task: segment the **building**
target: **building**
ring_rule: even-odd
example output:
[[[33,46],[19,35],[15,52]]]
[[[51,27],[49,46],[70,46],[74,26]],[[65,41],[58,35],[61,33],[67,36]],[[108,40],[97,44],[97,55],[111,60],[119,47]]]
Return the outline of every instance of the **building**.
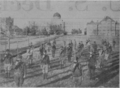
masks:
[[[98,34],[96,33],[97,27],[97,22],[92,21],[87,23],[87,28],[86,29],[88,37],[90,35]]]
[[[98,25],[99,33],[98,31],[99,35],[105,36],[103,37],[109,37],[107,36],[111,37],[114,37],[115,35],[115,25],[116,27],[115,23],[117,23],[111,18],[107,16],[105,18],[99,22],[99,27]]]
[[[110,39],[115,37],[118,36],[119,36],[120,24],[120,23],[119,23],[108,16],[107,15],[104,19],[99,22],[96,22],[92,21],[88,23],[87,24],[87,31],[88,35],[99,35],[105,38],[110,38]]]
[[[65,23],[61,18],[61,16],[58,12],[54,14],[50,24],[52,30],[53,29],[54,31],[58,31],[65,30]]]

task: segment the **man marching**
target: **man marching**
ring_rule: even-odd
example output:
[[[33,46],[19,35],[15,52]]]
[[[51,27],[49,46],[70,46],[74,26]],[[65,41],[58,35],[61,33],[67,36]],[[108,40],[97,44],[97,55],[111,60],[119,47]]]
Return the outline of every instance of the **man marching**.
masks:
[[[69,52],[67,54],[69,63],[71,61],[72,53],[72,47],[70,43],[69,44],[67,52]]]
[[[27,51],[28,55],[27,58],[29,61],[29,65],[31,65],[33,61],[33,48],[29,46],[29,49]]]
[[[48,72],[50,61],[49,57],[46,50],[45,49],[45,54],[43,56],[42,62],[42,66],[43,78],[46,79],[48,74]]]
[[[80,58],[76,57],[76,61],[75,59],[74,64],[72,72],[72,76],[74,79],[74,81],[77,87],[78,83],[79,83],[79,86],[81,84],[83,80],[83,76],[81,75],[83,75],[82,66],[80,62],[79,63],[79,59]],[[75,82],[76,81],[78,82]]]
[[[56,45],[54,44],[53,43],[52,50],[52,56],[54,59],[56,50]]]
[[[24,62],[22,62],[22,56],[20,55],[18,55],[15,62],[14,69],[14,80],[16,84],[17,87],[21,87],[23,84],[26,73],[26,69],[27,71],[26,66]]]
[[[10,53],[9,48],[8,50],[7,48],[6,53],[2,61],[4,62],[4,66],[5,74],[8,76],[6,77],[10,77],[10,72],[12,65],[13,61],[12,56]]]
[[[43,44],[42,45],[39,50],[40,52],[41,57],[43,57],[43,52],[44,54],[45,48]]]
[[[92,78],[95,74],[95,68],[96,70],[95,64],[96,66],[96,53],[93,52],[95,51],[90,51],[90,59],[88,60],[89,64],[88,64],[90,75],[90,79],[92,79]]]

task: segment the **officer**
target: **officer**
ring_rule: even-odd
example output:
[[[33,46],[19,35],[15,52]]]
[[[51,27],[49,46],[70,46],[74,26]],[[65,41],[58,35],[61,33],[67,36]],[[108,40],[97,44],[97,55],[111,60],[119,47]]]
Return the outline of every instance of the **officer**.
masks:
[[[67,47],[63,46],[62,45],[60,54],[61,62],[61,68],[64,67],[64,60],[66,53],[66,48]]]
[[[4,62],[4,66],[5,74],[8,76],[6,77],[10,77],[10,72],[13,62],[12,55],[10,53],[9,49],[7,49],[4,57],[2,61]]]
[[[82,71],[82,67],[81,62],[80,64],[78,60],[80,59],[77,57],[76,56],[76,61],[75,59],[74,64],[72,74],[73,79],[74,77],[74,81],[80,81],[74,84],[78,85],[79,82],[79,86],[82,82],[83,78],[82,74],[83,72]]]
[[[28,51],[28,56],[29,64],[30,66],[33,62],[33,48],[31,47],[30,46],[28,50],[27,53]]]
[[[56,41],[54,39],[53,44],[54,45],[56,45]]]
[[[79,43],[78,50],[79,53],[84,47],[84,45],[82,41]]]
[[[17,87],[21,87],[23,84],[26,73],[27,69],[26,70],[26,66],[24,62],[22,62],[22,56],[20,55],[18,55],[15,62],[14,69],[14,80],[16,84]]]
[[[116,41],[114,40],[112,41],[113,45],[113,49],[114,49],[116,45]]]
[[[67,49],[68,55],[67,53],[68,59],[69,63],[71,61],[72,53],[72,47],[70,43],[69,42],[68,51]]]
[[[40,52],[41,57],[43,57],[43,54],[45,50],[43,43],[39,50]]]
[[[43,78],[46,79],[48,74],[49,64],[50,66],[50,60],[46,50],[45,51],[42,61],[42,66]]]
[[[54,59],[56,50],[56,45],[54,44],[53,43],[52,50],[52,56]]]
[[[90,50],[90,57],[88,61],[89,63],[88,64],[90,76],[90,79],[92,79],[92,78],[95,74],[95,69],[96,59],[96,55],[93,51],[91,52]]]
[[[94,53],[97,53],[97,45],[95,40],[93,44]]]

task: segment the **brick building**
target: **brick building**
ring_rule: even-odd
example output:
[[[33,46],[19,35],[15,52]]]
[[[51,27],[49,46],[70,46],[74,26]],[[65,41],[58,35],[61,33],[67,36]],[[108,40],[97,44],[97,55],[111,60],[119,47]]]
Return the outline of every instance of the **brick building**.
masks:
[[[115,37],[115,35],[118,35],[116,34],[119,29],[119,23],[115,21],[111,18],[107,16],[104,18],[104,19],[99,22],[98,27],[98,34],[106,37]]]
[[[96,22],[92,21],[88,23],[87,24],[87,29],[88,35],[99,35],[105,38],[114,38],[114,37],[119,35],[120,25],[120,23],[119,23],[111,18],[107,16],[105,18],[99,22]]]

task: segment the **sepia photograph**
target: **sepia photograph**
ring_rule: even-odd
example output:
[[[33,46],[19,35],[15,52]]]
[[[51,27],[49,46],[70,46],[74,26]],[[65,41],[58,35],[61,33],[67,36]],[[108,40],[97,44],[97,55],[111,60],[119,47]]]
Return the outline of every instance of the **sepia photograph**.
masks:
[[[68,87],[98,87],[103,88],[108,87],[119,88],[119,41],[120,19],[120,0],[0,0],[0,87]]]

